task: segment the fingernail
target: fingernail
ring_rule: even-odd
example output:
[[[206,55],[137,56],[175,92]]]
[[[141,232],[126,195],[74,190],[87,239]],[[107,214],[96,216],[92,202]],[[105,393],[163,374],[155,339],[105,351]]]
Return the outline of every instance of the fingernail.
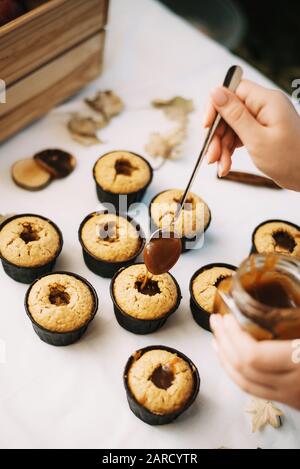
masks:
[[[219,163],[218,174],[219,178],[222,178],[224,175],[224,167],[222,163]]]
[[[206,155],[207,157],[207,161],[208,165],[212,164],[212,154],[211,156],[209,149]]]
[[[222,88],[219,87],[212,91],[211,96],[214,102],[217,106],[221,107],[227,104],[228,100],[228,96],[227,95]]]

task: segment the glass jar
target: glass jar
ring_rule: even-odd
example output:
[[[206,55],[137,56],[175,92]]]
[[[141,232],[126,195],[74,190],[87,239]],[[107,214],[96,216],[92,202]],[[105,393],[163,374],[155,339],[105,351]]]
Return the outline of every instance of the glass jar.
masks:
[[[243,262],[233,277],[225,280],[219,284],[219,293],[216,300],[216,312],[223,314],[230,311],[236,318],[243,328],[258,340],[279,339],[283,340],[300,338],[300,261],[288,256],[274,254],[262,255],[253,255]]]

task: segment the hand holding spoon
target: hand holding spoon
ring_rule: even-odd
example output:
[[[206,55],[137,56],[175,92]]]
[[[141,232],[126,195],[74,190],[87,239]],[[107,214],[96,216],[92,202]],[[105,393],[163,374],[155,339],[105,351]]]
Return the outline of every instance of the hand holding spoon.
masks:
[[[144,261],[148,271],[155,275],[158,275],[169,271],[177,262],[181,254],[182,250],[181,240],[172,229],[180,216],[189,193],[202,162],[217,129],[222,119],[220,114],[217,114],[212,125],[208,131],[203,145],[190,179],[187,185],[171,225],[167,228],[157,230],[153,233],[144,250]],[[234,92],[235,92],[242,79],[243,71],[240,66],[231,66],[227,73],[224,81],[223,86]]]

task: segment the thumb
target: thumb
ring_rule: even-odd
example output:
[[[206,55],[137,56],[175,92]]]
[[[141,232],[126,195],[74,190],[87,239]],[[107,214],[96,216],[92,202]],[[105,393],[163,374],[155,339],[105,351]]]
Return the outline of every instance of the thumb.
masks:
[[[233,93],[224,87],[219,87],[212,91],[211,96],[215,109],[218,111],[228,125],[233,129],[240,139],[245,145],[255,137],[257,138],[257,135],[260,130],[260,125],[250,112],[248,110],[244,102],[243,102]]]

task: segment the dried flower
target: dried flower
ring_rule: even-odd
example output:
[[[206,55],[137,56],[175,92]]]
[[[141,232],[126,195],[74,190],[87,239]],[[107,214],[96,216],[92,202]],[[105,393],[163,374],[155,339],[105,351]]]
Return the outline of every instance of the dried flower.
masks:
[[[179,121],[181,122],[186,120],[188,115],[189,114],[194,111],[193,101],[185,98],[178,96],[168,100],[153,100],[152,105],[156,108],[162,109],[167,117],[172,120]]]
[[[255,432],[259,431],[267,425],[270,425],[274,428],[278,428],[282,425],[281,416],[283,416],[283,413],[280,409],[276,408],[272,402],[256,398],[252,398],[245,410],[248,413],[252,414],[252,431]]]
[[[91,99],[85,99],[86,103],[95,111],[101,114],[108,120],[113,117],[121,113],[124,108],[124,104],[120,97],[115,94],[114,92],[110,91],[101,91],[96,94],[95,98]]]
[[[100,139],[97,136],[97,131],[107,125],[107,120],[103,117],[97,120],[92,117],[79,115],[80,114],[74,114],[68,123],[68,128],[74,140],[86,146],[89,146],[97,144],[102,143]]]
[[[187,134],[186,127],[182,125],[173,130],[166,135],[162,135],[158,133],[151,133],[149,141],[145,148],[149,155],[153,157],[160,157],[164,159],[177,159],[180,155],[181,151],[180,147],[185,139]]]

